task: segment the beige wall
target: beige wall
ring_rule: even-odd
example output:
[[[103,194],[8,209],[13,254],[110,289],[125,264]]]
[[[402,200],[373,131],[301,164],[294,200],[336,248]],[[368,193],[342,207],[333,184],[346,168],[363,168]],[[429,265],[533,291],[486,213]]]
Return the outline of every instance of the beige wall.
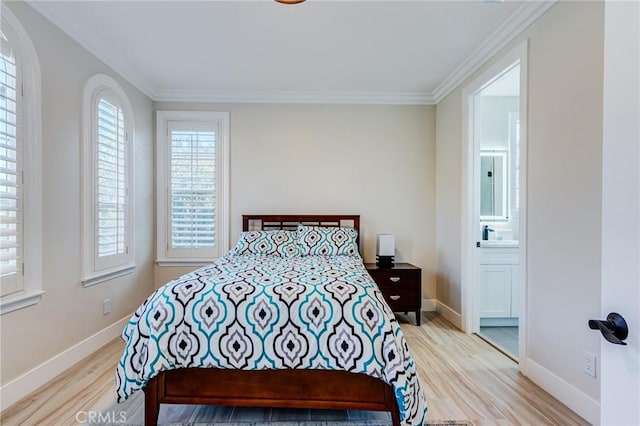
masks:
[[[78,45],[22,2],[3,2],[2,7],[10,7],[29,35],[39,57],[42,79],[43,231],[43,288],[46,293],[38,304],[1,316],[1,381],[2,385],[130,314],[152,290],[153,282],[152,258],[153,254],[153,115],[152,102],[92,55]],[[126,91],[133,108],[135,119],[134,173],[136,270],[132,274],[84,289],[80,281],[80,189],[81,103],[83,87],[88,78],[97,73],[105,73],[116,79]],[[102,301],[107,298],[111,299],[112,312],[105,317],[102,312]]]
[[[186,109],[205,109],[230,112],[231,190],[230,203],[231,245],[235,244],[241,228],[241,215],[252,213],[344,213],[361,214],[361,221],[364,261],[375,262],[375,238],[377,233],[394,233],[396,238],[397,258],[423,267],[423,293],[425,298],[435,299],[435,134],[435,106],[298,105],[232,104],[223,105],[158,103],[157,110]],[[156,266],[156,287],[188,269]]]
[[[599,354],[599,337],[587,328],[587,319],[600,312],[601,201],[602,157],[603,2],[559,2],[504,50],[508,51],[525,38],[529,38],[528,163],[528,289],[527,348],[529,365],[536,365],[572,389],[573,394],[581,393],[597,401],[599,397],[599,380],[593,380],[582,373],[583,351]],[[460,87],[437,106],[437,205],[438,299],[459,313],[461,308],[460,270],[461,184],[461,91]],[[469,82],[490,65],[492,61],[472,76]]]

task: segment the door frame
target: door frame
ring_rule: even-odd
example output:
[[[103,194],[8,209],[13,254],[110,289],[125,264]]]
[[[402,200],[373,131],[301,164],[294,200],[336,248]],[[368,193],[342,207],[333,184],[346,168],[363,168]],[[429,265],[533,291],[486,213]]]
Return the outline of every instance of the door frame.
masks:
[[[528,66],[527,62],[528,52],[528,40],[525,40],[495,62],[462,90],[462,171],[461,290],[462,301],[461,320],[463,331],[469,334],[479,331],[479,321],[477,313],[477,291],[479,255],[475,242],[480,241],[479,191],[476,187],[479,177],[478,159],[480,152],[480,148],[474,137],[474,108],[473,101],[474,95],[518,63],[520,67],[520,185],[519,201],[520,205],[519,216],[519,262],[520,266],[519,287],[519,349],[520,371],[525,371],[524,361],[526,358],[527,286],[527,144]]]

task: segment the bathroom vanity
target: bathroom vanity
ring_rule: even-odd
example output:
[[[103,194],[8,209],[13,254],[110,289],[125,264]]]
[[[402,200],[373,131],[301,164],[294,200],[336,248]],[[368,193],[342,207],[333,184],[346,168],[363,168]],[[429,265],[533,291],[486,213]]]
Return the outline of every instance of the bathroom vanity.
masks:
[[[502,241],[481,241],[480,246],[479,285],[479,314],[481,326],[518,326],[518,316],[519,296],[518,292],[519,274],[519,254],[518,241],[500,240]]]

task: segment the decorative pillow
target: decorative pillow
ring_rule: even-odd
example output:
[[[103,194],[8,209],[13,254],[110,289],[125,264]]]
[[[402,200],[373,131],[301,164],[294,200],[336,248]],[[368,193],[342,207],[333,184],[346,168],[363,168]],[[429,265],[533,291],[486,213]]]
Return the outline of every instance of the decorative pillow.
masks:
[[[241,233],[235,247],[231,251],[232,255],[254,254],[261,255],[268,255],[286,257],[299,256],[299,250],[296,239],[297,235],[296,231],[276,230],[271,231],[250,231]]]
[[[335,255],[343,255],[354,256],[358,255],[357,238],[358,233],[355,228],[343,227],[332,227],[310,226],[299,224],[297,228],[297,233],[298,243],[302,255],[322,255],[326,256]]]

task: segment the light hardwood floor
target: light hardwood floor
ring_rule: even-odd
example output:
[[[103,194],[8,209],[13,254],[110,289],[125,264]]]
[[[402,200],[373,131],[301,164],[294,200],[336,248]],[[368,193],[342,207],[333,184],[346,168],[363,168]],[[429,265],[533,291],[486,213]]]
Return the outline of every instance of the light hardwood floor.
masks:
[[[413,318],[399,316],[405,335],[413,353],[424,385],[429,408],[428,415],[429,420],[456,420],[467,421],[475,425],[587,425],[588,423],[519,373],[516,364],[510,359],[479,338],[462,333],[437,314],[423,312],[423,323],[421,327],[414,326]],[[68,425],[77,424],[76,415],[79,411],[100,410],[108,407],[115,402],[114,375],[116,365],[124,346],[119,337],[80,363],[3,412],[0,421],[1,425]]]

